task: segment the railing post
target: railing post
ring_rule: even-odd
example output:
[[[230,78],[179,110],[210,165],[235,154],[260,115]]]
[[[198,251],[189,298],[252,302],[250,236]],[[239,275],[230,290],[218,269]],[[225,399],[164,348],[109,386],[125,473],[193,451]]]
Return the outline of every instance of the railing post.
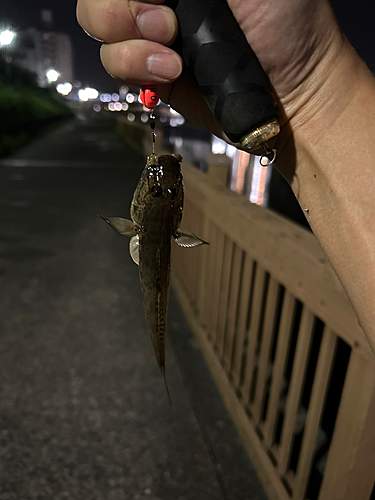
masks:
[[[374,361],[365,358],[357,353],[354,347],[352,351],[349,363],[334,432],[331,442],[319,497],[319,500],[369,500],[375,479],[375,392]]]
[[[224,188],[228,186],[229,177],[230,159],[224,154],[214,154],[210,153],[207,158],[208,167],[207,172],[207,178],[209,182],[213,187],[220,188]]]

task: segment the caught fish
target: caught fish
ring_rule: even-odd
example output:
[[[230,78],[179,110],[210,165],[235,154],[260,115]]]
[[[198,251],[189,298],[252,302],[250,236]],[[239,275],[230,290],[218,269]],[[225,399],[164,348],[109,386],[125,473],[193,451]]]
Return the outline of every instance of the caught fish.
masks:
[[[171,237],[179,245],[185,247],[193,247],[207,243],[190,232],[179,228],[183,211],[183,205],[184,187],[180,164],[182,160],[181,155],[166,155],[160,156],[153,154],[147,158],[147,162],[134,193],[131,205],[131,220],[119,217],[103,218],[114,230],[120,234],[131,238],[129,245],[130,254],[135,263],[139,265],[139,275],[147,326],[157,361],[163,376],[169,400],[171,402],[165,374],[165,341],[170,279],[170,269]]]

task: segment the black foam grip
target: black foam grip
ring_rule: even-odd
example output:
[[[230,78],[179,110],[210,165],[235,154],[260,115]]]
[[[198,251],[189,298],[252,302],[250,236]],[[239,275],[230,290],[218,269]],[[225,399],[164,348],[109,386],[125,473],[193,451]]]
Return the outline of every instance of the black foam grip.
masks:
[[[278,112],[268,79],[227,4],[226,0],[168,0],[166,4],[174,9],[179,23],[179,35],[173,48],[181,55],[185,65],[193,72],[200,90],[213,114],[231,141],[237,142],[244,136],[265,122],[277,118]]]

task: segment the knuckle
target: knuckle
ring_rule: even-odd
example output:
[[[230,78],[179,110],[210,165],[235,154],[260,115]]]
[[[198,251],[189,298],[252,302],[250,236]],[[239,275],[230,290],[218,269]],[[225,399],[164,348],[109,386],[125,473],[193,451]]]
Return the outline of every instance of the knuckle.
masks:
[[[94,2],[88,3],[88,0],[78,0],[76,10],[76,16],[79,24],[88,34],[94,38],[108,42],[113,42],[117,38],[122,26],[126,26],[126,14],[124,11],[124,4],[116,0],[101,0]]]
[[[128,62],[132,60],[133,54],[130,44],[125,42],[118,45],[116,52],[116,64],[120,68],[122,68],[123,73],[129,72],[129,70],[131,66]]]
[[[126,43],[110,44],[111,45],[103,44],[100,53],[101,61],[104,67],[108,73],[112,76],[116,78],[126,78],[130,76],[129,69],[130,67],[128,63],[131,56],[131,51],[129,48],[127,43]]]
[[[125,81],[128,83],[140,84],[144,81],[148,74],[145,61],[151,49],[148,44],[140,40],[132,40],[111,44],[103,44],[101,50],[101,60],[104,67],[109,74],[120,81]]]
[[[123,5],[118,2],[114,0],[104,3],[102,7],[98,13],[98,21],[99,23],[98,28],[100,31],[100,37],[104,40],[111,41],[118,31],[118,27],[125,23],[124,16]]]

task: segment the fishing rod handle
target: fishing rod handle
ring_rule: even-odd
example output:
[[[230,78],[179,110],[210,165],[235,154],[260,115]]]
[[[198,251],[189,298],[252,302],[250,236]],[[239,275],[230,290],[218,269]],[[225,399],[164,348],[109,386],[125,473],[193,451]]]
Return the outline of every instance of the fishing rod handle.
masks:
[[[213,114],[230,140],[236,143],[240,142],[245,149],[253,151],[279,132],[278,118],[278,109],[268,79],[225,0],[170,0],[166,3],[174,10],[179,24],[179,33],[173,48],[181,55],[185,66],[189,68],[195,76],[199,89]]]

